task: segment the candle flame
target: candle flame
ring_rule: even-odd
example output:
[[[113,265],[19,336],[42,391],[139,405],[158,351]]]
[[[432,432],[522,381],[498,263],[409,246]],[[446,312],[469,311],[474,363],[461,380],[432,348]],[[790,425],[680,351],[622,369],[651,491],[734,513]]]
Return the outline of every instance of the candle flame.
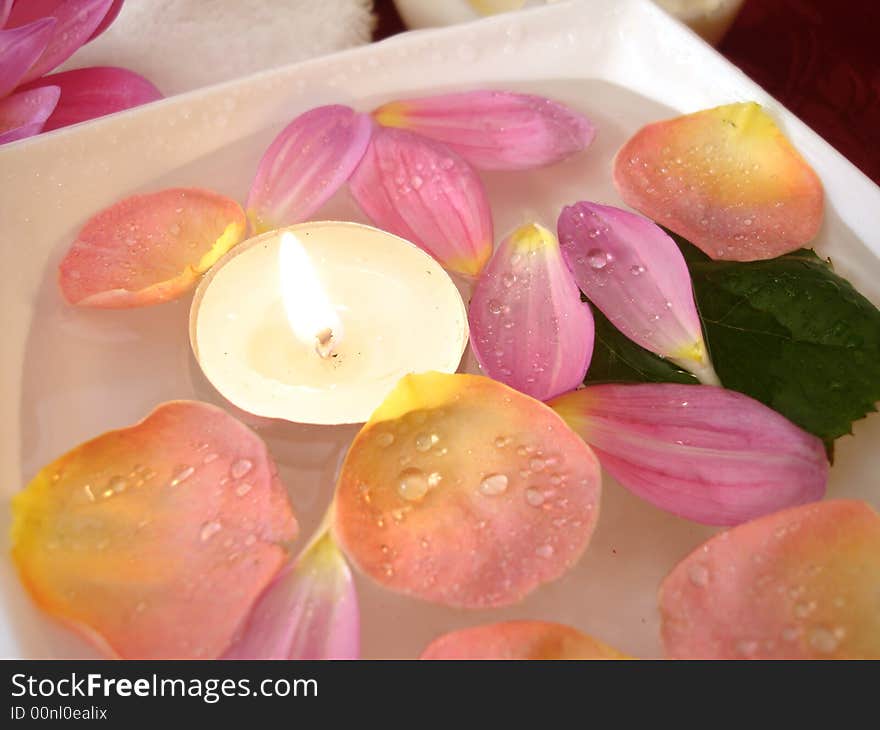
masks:
[[[299,340],[314,347],[319,355],[324,358],[330,357],[342,338],[342,324],[336,311],[329,299],[318,274],[305,248],[293,233],[286,231],[281,236],[279,254],[280,288],[286,315],[292,331]]]

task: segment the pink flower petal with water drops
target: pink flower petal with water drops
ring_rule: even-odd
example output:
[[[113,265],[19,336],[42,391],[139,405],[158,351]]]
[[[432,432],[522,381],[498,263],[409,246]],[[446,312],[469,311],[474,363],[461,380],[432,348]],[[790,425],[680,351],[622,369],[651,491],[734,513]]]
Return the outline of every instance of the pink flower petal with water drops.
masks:
[[[19,92],[0,100],[0,145],[35,135],[41,131],[47,119],[57,105],[61,90],[55,86],[49,86],[38,89]]]
[[[821,499],[825,492],[829,468],[822,442],[791,423],[779,413],[742,394],[713,386],[666,384],[594,385],[559,397],[549,404],[595,450],[603,467],[624,486],[661,509],[701,523],[720,525],[736,524],[787,507]]]
[[[491,256],[493,247],[492,216],[484,186],[475,172],[466,162],[444,145],[405,130],[377,128],[363,159],[349,181],[351,192],[362,209],[377,226],[413,242],[428,252],[447,269],[469,276],[477,276]]]
[[[324,533],[293,562],[283,569],[257,602],[239,637],[224,657],[228,659],[355,659],[359,658],[360,626],[357,596],[351,573],[344,557],[328,533]]]
[[[659,595],[663,643],[669,657],[691,659],[880,659],[880,610],[877,605],[880,588],[880,516],[866,502],[834,500],[784,510],[718,534],[685,558],[663,581]]]
[[[558,219],[558,232],[563,254],[580,289],[608,318],[614,326],[639,345],[691,371],[704,383],[718,384],[704,341],[687,265],[675,242],[656,225],[641,216],[610,206],[587,202],[579,202],[563,209]]]
[[[51,37],[56,22],[54,18],[44,18],[16,28],[0,30],[0,98],[4,97],[16,88],[27,71],[44,51]]]
[[[61,91],[59,102],[43,127],[43,131],[48,131],[120,111],[163,98],[162,94],[153,84],[143,77],[126,69],[113,67],[90,67],[52,74],[25,85],[23,89],[38,88],[48,85],[58,86]]]
[[[556,235],[538,224],[528,224],[518,229],[501,243],[477,282],[469,305],[470,341],[484,373],[541,401],[575,388],[583,381],[593,351],[594,325],[591,310],[580,300],[580,293],[562,257]]]
[[[236,201],[214,192],[192,188],[172,188],[153,193],[126,198],[93,216],[80,232],[60,264],[59,284],[63,295],[71,305],[106,308],[123,308],[156,304],[176,298],[193,287],[201,275],[232,247],[242,240],[247,226],[244,213]]]
[[[367,147],[373,125],[368,115],[358,113],[346,106],[330,105],[315,108],[300,115],[279,134],[270,145],[261,159],[249,195],[246,208],[257,233],[306,220],[341,187],[361,160]]]
[[[15,2],[8,23],[8,27],[15,27],[30,22],[36,17],[53,17],[56,21],[51,37],[46,48],[22,79],[22,83],[33,80],[47,73],[65,61],[78,49],[88,41],[107,15],[114,0],[64,0],[60,2],[49,0],[28,0],[28,2]]]
[[[614,649],[571,627],[551,622],[518,620],[502,622],[473,627],[447,633],[432,641],[419,657],[426,660],[569,660],[592,659],[623,659],[627,657]]]
[[[226,648],[251,607],[288,558],[285,545],[296,536],[297,523],[276,468],[261,438],[216,406],[188,401],[164,403],[136,425],[103,434],[81,445],[47,465],[13,500],[12,555],[22,581],[37,605],[53,617],[78,631],[111,656],[126,658],[217,658]]]
[[[384,126],[405,128],[446,144],[477,168],[509,170],[532,168],[554,163],[588,147],[595,136],[596,128],[589,119],[562,104],[540,96],[502,91],[482,90],[395,101],[381,106],[373,112],[375,119]]]
[[[712,258],[743,261],[770,259],[805,246],[819,233],[825,211],[822,183],[807,161],[799,154],[765,110],[756,102],[740,102],[660,121],[643,127],[620,149],[614,161],[614,183],[626,203],[692,242]]]
[[[458,607],[487,608],[515,603],[542,584],[560,577],[586,550],[598,516],[600,469],[591,449],[546,405],[485,376],[426,373],[404,377],[355,438],[341,469],[334,500],[332,531],[338,543],[355,565],[384,587],[421,599]]]

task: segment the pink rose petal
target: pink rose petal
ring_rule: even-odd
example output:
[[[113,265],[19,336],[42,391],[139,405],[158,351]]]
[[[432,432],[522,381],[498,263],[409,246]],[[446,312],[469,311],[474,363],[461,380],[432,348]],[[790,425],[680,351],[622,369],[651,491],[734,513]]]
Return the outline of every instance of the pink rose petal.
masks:
[[[824,217],[824,197],[822,184],[814,170],[792,145],[767,112],[756,102],[738,102],[646,125],[624,144],[614,160],[613,180],[624,202],[684,237],[713,258],[742,261],[770,259],[805,246],[818,234]]]
[[[517,620],[477,626],[447,633],[433,640],[419,657],[425,660],[567,660],[590,659],[622,659],[627,657],[616,650],[571,627],[551,622]]]
[[[821,499],[825,492],[829,467],[821,441],[794,425],[777,412],[740,393],[712,386],[667,384],[634,384],[630,385],[596,385],[559,397],[549,404],[595,450],[603,467],[627,488],[662,509],[698,522],[719,525],[734,525],[783,508]]]
[[[57,104],[60,96],[60,89],[55,86],[48,86],[42,88],[19,92],[0,100],[0,145],[38,134]]]
[[[19,0],[13,7],[8,23],[8,27],[17,27],[40,17],[53,17],[57,21],[46,49],[22,78],[22,83],[33,80],[47,73],[62,63],[91,38],[106,16],[114,0]]]
[[[555,235],[541,225],[529,224],[520,228],[502,242],[478,280],[468,310],[471,344],[485,374],[542,401],[577,387],[583,380],[592,354],[594,326],[591,310],[581,301],[579,291],[563,259]]]
[[[52,74],[32,82],[23,88],[38,88],[51,84],[61,88],[61,96],[55,109],[44,125],[43,131],[48,131],[120,111],[163,98],[162,94],[153,84],[143,77],[126,69],[113,67],[90,67]]]
[[[579,202],[563,209],[558,219],[558,232],[563,254],[580,289],[608,318],[614,326],[639,345],[691,371],[704,383],[720,384],[710,362],[695,304],[689,272],[683,257],[674,241],[652,222],[638,215],[610,206],[587,202]]]
[[[54,18],[46,18],[15,28],[0,30],[0,98],[4,97],[17,87],[28,70],[44,51],[51,37],[56,22]]]
[[[382,586],[418,598],[457,607],[488,608],[514,604],[542,584],[557,579],[577,561],[589,543],[599,513],[600,467],[590,448],[552,410],[540,402],[485,376],[431,372],[403,377],[356,437],[340,471],[332,513],[333,535],[353,563]]]
[[[176,298],[193,287],[201,275],[231,248],[242,240],[247,226],[243,211],[236,201],[214,192],[192,188],[174,188],[147,194],[128,197],[94,215],[81,230],[59,266],[59,284],[63,295],[70,304],[103,308],[123,308],[156,304]]]
[[[292,563],[283,569],[257,602],[242,633],[224,657],[228,659],[358,659],[360,624],[357,596],[350,569],[330,535],[326,533],[314,542]]]
[[[0,0],[0,28],[4,28],[12,9],[12,6],[15,0]]]
[[[266,445],[255,433],[214,405],[190,401],[176,401],[160,405],[142,421],[85,442],[45,467],[13,501],[12,556],[24,584],[39,608],[89,638],[110,655],[122,658],[215,658],[225,650],[253,604],[287,559],[286,544],[297,535],[297,522]]]
[[[357,113],[347,106],[330,105],[316,108],[300,115],[275,138],[260,161],[249,195],[246,208],[257,233],[306,220],[341,187],[361,160],[370,138],[372,123],[369,116]]]
[[[435,257],[445,268],[469,276],[477,275],[492,255],[493,233],[491,211],[483,184],[470,166],[444,145],[404,130],[380,128],[375,131],[363,159],[349,181],[351,191],[358,204],[377,226],[413,242]]]
[[[595,126],[584,116],[559,103],[543,97],[502,91],[485,90],[441,95],[390,102],[374,111],[374,118],[384,126],[405,128],[446,144],[477,168],[510,170],[531,168],[554,163],[588,147],[595,136]]]
[[[670,572],[661,585],[659,597],[663,644],[669,657],[689,659],[880,659],[880,516],[865,502],[835,499],[785,510],[720,533],[695,550]]]

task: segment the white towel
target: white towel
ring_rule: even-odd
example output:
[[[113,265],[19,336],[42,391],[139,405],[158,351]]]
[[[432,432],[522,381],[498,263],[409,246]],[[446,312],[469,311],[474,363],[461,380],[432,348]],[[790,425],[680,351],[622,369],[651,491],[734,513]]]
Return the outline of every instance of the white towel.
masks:
[[[168,95],[369,42],[373,25],[372,0],[126,0],[119,16],[104,34],[76,52],[62,70],[87,66],[107,65],[122,66],[144,75]]]

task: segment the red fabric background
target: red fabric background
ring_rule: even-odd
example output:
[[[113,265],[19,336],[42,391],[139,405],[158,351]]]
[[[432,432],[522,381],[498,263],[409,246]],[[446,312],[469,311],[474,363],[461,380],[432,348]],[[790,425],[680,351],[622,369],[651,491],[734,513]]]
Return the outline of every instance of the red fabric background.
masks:
[[[718,49],[880,185],[880,0],[746,0],[742,12]],[[384,38],[404,29],[391,0],[375,0],[378,21],[375,38]]]

